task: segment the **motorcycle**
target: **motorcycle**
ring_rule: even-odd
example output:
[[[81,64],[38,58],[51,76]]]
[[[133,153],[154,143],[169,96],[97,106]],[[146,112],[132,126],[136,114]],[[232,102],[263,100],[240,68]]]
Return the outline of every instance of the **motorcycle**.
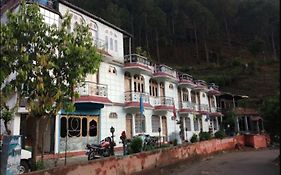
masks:
[[[87,151],[86,152],[87,157],[88,155],[88,160],[91,160],[103,157],[109,157],[112,153],[111,149],[111,145],[115,146],[114,145],[114,142],[113,144],[110,137],[108,137],[103,140],[100,141],[100,144],[87,144],[86,147]]]

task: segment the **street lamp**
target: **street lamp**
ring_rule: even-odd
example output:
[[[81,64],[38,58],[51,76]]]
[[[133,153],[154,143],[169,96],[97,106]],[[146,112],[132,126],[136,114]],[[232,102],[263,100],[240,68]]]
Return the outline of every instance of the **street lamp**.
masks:
[[[161,148],[161,127],[158,128],[159,136],[160,141],[159,139],[159,145]]]
[[[112,126],[111,125],[110,131],[112,135],[111,138],[112,138],[111,141],[110,145],[111,149],[111,154],[114,155],[114,136],[115,128]]]

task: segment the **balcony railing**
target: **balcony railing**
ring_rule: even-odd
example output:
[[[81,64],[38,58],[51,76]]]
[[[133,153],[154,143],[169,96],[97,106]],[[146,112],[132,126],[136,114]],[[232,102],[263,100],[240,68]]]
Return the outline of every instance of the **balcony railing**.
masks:
[[[212,113],[219,112],[217,107],[210,107],[210,112]]]
[[[193,81],[193,77],[191,75],[187,74],[179,74],[179,76],[178,76],[180,81]]]
[[[204,111],[208,112],[209,110],[209,106],[206,104],[201,104],[200,103],[199,108],[200,111]]]
[[[98,48],[98,49],[105,50],[107,48],[107,44],[104,40],[96,38],[94,38],[93,41],[94,46]]]
[[[84,83],[80,83],[82,84],[76,88],[76,92],[78,92],[80,96],[96,96],[107,97],[108,93],[108,89],[107,85],[103,84],[94,83],[94,82],[85,81]]]
[[[151,68],[152,66],[151,60],[150,62],[146,57],[136,54],[130,54],[132,55],[128,55],[124,56],[124,63],[130,63],[143,65],[143,66]]]
[[[155,68],[155,72],[153,73],[163,73],[173,77],[173,78],[177,78],[177,74],[176,71],[169,67],[165,65],[161,64],[160,65],[156,65]]]
[[[199,86],[208,87],[206,82],[203,80],[195,80],[194,83]]]
[[[140,102],[140,96],[142,96],[143,103],[149,103],[149,94],[145,93],[137,92],[127,91],[129,92],[125,92],[125,102]]]
[[[161,96],[163,97],[155,97],[155,100],[153,105],[156,106],[173,106],[174,104],[174,99],[171,97]]]
[[[180,108],[182,109],[195,110],[195,104],[191,102],[187,101],[184,101],[180,102]]]
[[[218,91],[219,90],[219,86],[214,83],[210,83],[209,85],[208,83],[208,88],[214,90]]]

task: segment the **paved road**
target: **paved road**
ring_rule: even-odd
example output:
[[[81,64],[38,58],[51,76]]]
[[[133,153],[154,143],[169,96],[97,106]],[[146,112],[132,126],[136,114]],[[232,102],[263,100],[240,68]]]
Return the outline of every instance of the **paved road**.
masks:
[[[280,151],[276,149],[272,150],[267,149],[265,150],[251,150],[239,152],[235,152],[223,153],[203,159],[195,162],[185,161],[176,164],[161,168],[153,169],[152,171],[139,173],[138,175],[280,175],[280,165],[276,165],[273,161],[279,154],[280,156]]]

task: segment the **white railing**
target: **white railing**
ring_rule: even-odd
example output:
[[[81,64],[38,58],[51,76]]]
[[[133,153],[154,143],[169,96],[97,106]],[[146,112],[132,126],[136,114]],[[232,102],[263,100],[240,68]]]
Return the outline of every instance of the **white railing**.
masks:
[[[153,104],[151,105],[158,106],[173,106],[174,104],[174,99],[171,97],[161,96],[163,97],[157,97],[153,98],[155,99]]]
[[[182,81],[193,81],[193,77],[191,75],[187,74],[179,74],[179,80]]]
[[[160,65],[156,65],[155,68],[155,73],[165,73],[175,78],[177,78],[177,72],[171,68],[165,65],[161,64]]]
[[[195,104],[191,102],[187,101],[183,101],[179,103],[181,104],[180,105],[181,109],[184,109],[195,110]]]
[[[219,90],[219,86],[214,83],[210,83],[208,86],[209,89],[213,90],[217,90],[218,91]]]
[[[128,55],[124,56],[124,63],[127,64],[125,63],[139,64],[152,70],[153,70],[152,62],[147,59],[146,57],[136,54],[130,54],[132,55]]]
[[[193,82],[197,85],[204,86],[204,87],[208,87],[206,82],[203,80],[196,80]]]
[[[107,85],[103,84],[100,84],[88,81],[86,81],[82,83],[74,90],[81,96],[98,96],[107,97],[108,93],[108,89]]]
[[[204,111],[208,112],[209,110],[209,106],[206,104],[201,104],[200,103],[199,108],[200,111]]]
[[[125,92],[125,102],[140,102],[140,96],[142,96],[143,103],[149,103],[149,94],[145,93],[138,92],[134,92],[128,91],[129,92]]]

